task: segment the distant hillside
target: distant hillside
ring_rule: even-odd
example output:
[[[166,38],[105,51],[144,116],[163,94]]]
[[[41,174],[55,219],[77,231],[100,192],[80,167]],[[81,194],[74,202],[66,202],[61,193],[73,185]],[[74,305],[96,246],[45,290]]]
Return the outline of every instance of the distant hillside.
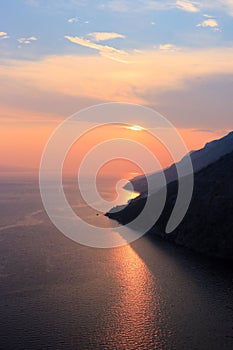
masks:
[[[182,222],[175,231],[168,235],[164,233],[167,221],[173,208],[177,193],[177,181],[170,183],[167,188],[168,192],[166,205],[160,218],[156,224],[150,231],[150,235],[158,235],[175,243],[210,256],[233,260],[233,188],[232,184],[233,174],[233,151],[222,157],[210,165],[195,174],[194,179],[194,191],[191,203],[187,213]],[[131,201],[125,209],[118,213],[111,211],[105,215],[124,224],[129,222],[139,214],[145,203],[147,196],[143,195]],[[209,150],[215,143],[205,145],[206,153],[209,154]],[[160,192],[153,194],[159,199]],[[197,151],[195,157],[199,157]],[[228,136],[233,137],[231,132]]]
[[[202,169],[221,158],[223,156],[233,151],[233,132],[230,132],[229,134],[218,140],[215,140],[206,144],[205,147],[199,150],[190,152],[190,156],[192,161],[194,172],[196,172]],[[145,176],[140,176],[133,178],[130,182],[133,186],[136,192],[143,193],[147,191],[147,181]],[[167,183],[171,182],[177,179],[177,173],[175,163],[163,171],[164,172]],[[159,184],[160,172],[150,174],[148,175],[151,179],[154,184],[154,191],[160,190],[157,184],[158,182]],[[185,168],[187,156],[186,156],[179,162],[179,166],[180,166]],[[130,190],[130,186],[126,184],[125,188]]]

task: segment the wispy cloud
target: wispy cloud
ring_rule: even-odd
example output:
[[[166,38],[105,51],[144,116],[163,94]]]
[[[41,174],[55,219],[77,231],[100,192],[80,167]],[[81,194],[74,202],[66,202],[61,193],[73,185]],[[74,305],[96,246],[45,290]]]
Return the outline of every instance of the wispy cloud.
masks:
[[[183,2],[191,3],[193,6],[202,11],[211,10],[218,10],[226,12],[228,15],[233,16],[233,0],[207,0],[197,1],[199,0],[193,1],[189,1],[187,0]],[[208,15],[205,16],[208,17]]]
[[[176,7],[181,10],[188,12],[192,12],[195,13],[200,11],[200,9],[196,6],[197,2],[181,0],[177,0],[176,3]]]
[[[78,17],[70,17],[72,18],[68,18],[67,21],[69,24],[77,24],[77,23],[81,25],[85,24],[89,24],[90,22],[91,21]]]
[[[0,39],[7,39],[11,37],[5,32],[1,31],[0,34]]]
[[[133,10],[138,11],[147,10],[145,11],[152,10],[167,10],[176,8],[184,11],[191,12],[199,12],[200,10],[198,6],[200,2],[196,1],[182,0],[156,0],[158,1],[150,0],[144,0],[138,1],[133,2],[129,0],[111,0],[106,3],[101,5],[102,8],[108,8],[113,11],[120,12],[125,12]]]
[[[233,0],[219,0],[218,3],[219,1],[219,6],[227,11],[229,15],[233,16]]]
[[[111,46],[97,44],[89,40],[80,37],[66,36],[65,37],[66,39],[73,43],[86,47],[96,50],[100,53],[100,55],[122,63],[130,63],[128,59],[129,55],[126,51],[117,49]]]
[[[203,14],[203,17],[208,18],[213,18],[213,16],[207,14]]]
[[[17,40],[20,44],[24,44],[27,45],[32,43],[30,42],[37,41],[38,39],[38,38],[34,36],[30,36],[32,37],[22,38],[17,39]]]
[[[174,52],[179,50],[179,48],[174,45],[170,44],[163,44],[159,46],[159,50],[165,52]]]
[[[78,18],[74,17],[72,18],[70,18],[66,21],[69,23],[75,23],[79,22]]]
[[[92,32],[94,33],[89,33],[88,36],[91,37],[92,40],[96,42],[103,41],[105,41],[113,39],[122,38],[122,39],[126,37],[125,36],[121,34],[113,32]]]
[[[233,0],[180,0],[156,0],[158,1],[150,0],[140,0],[136,1],[126,0],[109,0],[108,2],[102,3],[99,7],[104,9],[108,9],[115,12],[143,11],[160,10],[165,11],[173,9],[178,9],[186,12],[197,13],[201,11],[212,10],[220,10],[226,12],[228,15],[233,16]]]
[[[176,8],[182,11],[191,12],[196,13],[200,11],[205,11],[211,9],[216,10],[220,10],[229,14],[227,15],[233,16],[233,0],[139,0],[135,1],[129,0],[116,0],[100,1],[100,5],[96,0],[97,6],[94,1],[80,0],[49,0],[45,1],[39,0],[24,0],[27,4],[36,7],[42,6],[51,9],[74,9],[86,7],[90,6],[90,1],[92,6],[96,6],[103,9],[108,9],[115,12],[141,11],[160,10],[167,10]]]
[[[209,27],[215,30],[219,30],[219,25],[217,21],[218,20],[212,19],[214,18],[210,18],[206,20],[205,20],[195,26],[199,27],[203,27],[204,28]]]

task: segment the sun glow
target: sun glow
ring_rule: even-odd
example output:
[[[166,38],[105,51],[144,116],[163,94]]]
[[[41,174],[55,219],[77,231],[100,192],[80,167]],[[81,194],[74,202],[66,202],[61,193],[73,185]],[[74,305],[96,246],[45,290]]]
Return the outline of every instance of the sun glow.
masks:
[[[127,128],[133,131],[141,131],[145,130],[142,126],[138,125],[134,125],[127,127]]]

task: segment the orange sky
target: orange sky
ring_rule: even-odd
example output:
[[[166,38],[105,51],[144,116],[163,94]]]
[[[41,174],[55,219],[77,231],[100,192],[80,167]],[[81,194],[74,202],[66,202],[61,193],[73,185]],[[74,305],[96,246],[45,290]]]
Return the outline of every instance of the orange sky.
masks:
[[[0,87],[0,118],[1,122],[0,139],[1,158],[0,163],[1,169],[30,168],[38,169],[43,148],[52,132],[60,122],[70,115],[85,107],[104,102],[114,101],[136,103],[152,107],[163,115],[175,125],[180,132],[189,150],[197,149],[203,147],[206,142],[221,137],[230,130],[232,118],[232,101],[229,90],[230,84],[226,83],[221,90],[222,76],[227,83],[227,76],[233,73],[233,50],[229,49],[224,52],[220,49],[214,49],[183,50],[175,52],[162,52],[154,50],[143,51],[129,54],[129,63],[117,62],[101,56],[49,56],[35,61],[13,60],[6,60],[0,67],[0,77],[4,83]],[[172,161],[158,144],[152,147],[154,152],[158,154],[163,167],[169,165]],[[142,132],[136,132],[127,130],[129,136],[147,144],[151,144],[149,136]],[[79,147],[83,151],[76,155],[77,160],[92,143],[98,141],[98,134]],[[114,136],[114,132],[107,130],[106,135],[102,132],[101,137]],[[67,167],[68,172],[72,172],[74,161],[70,161]],[[117,170],[111,170],[108,166],[108,172],[112,174]],[[134,172],[134,168],[128,171]],[[208,59],[214,57],[213,61]]]
[[[44,123],[24,121],[22,122],[2,123],[0,135],[0,147],[3,151],[1,157],[1,165],[7,168],[15,168],[16,173],[18,168],[31,168],[38,169],[42,152],[50,136],[55,128],[59,124],[56,122],[48,122]],[[132,131],[122,127],[113,129],[109,127],[99,128],[99,131],[91,132],[82,138],[71,148],[64,165],[64,173],[66,173],[74,175],[77,170],[82,159],[90,148],[108,139],[120,137],[126,137],[146,146],[152,151],[159,160],[164,168],[172,163],[172,158],[164,147],[153,137],[145,131]],[[185,142],[189,150],[201,148],[205,143],[221,136],[221,132],[212,133],[203,131],[198,131],[191,129],[180,129],[179,131]],[[139,172],[138,167],[125,161],[118,161],[118,163],[114,162],[110,162],[99,172],[103,175],[108,174],[112,176],[124,175],[124,177],[129,178]]]

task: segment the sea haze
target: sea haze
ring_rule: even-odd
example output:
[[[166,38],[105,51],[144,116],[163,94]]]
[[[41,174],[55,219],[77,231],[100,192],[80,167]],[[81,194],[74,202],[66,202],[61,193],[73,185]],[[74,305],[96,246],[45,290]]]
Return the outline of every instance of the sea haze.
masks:
[[[23,181],[2,179],[0,185],[0,221],[0,348],[5,349],[127,349],[131,350],[178,349],[232,349],[232,321],[233,301],[232,272],[228,265],[216,260],[207,259],[183,249],[158,240],[151,240],[146,236],[127,246],[111,249],[95,249],[81,245],[70,240],[58,231],[50,221],[43,208],[39,192],[38,182],[33,180]],[[74,210],[84,218],[99,226],[118,224],[95,211],[90,211],[78,195],[75,182],[65,181],[66,195]],[[98,183],[100,193],[107,199],[113,199],[115,183],[112,179],[104,179]],[[130,199],[130,193],[124,192],[125,197],[120,198],[119,205]]]

